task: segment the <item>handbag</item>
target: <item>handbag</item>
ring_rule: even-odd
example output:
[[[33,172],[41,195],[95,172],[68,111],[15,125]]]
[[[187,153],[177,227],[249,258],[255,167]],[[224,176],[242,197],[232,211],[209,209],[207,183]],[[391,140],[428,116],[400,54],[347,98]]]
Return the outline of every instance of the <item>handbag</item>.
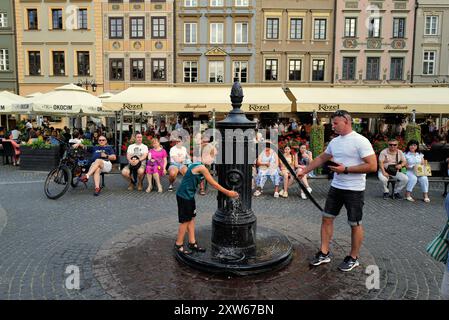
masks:
[[[436,238],[428,244],[426,250],[430,255],[434,259],[439,262],[447,263],[448,254],[449,250],[449,242],[448,238],[449,234],[449,220],[448,220],[444,228]]]
[[[388,165],[385,171],[390,175],[395,176],[397,174],[398,170],[396,167],[398,163],[398,151],[396,154],[396,164],[394,164]]]
[[[432,176],[432,173],[431,168],[427,161],[426,160],[424,165],[420,164],[415,165],[414,167],[414,171],[415,175],[419,177],[422,176]]]

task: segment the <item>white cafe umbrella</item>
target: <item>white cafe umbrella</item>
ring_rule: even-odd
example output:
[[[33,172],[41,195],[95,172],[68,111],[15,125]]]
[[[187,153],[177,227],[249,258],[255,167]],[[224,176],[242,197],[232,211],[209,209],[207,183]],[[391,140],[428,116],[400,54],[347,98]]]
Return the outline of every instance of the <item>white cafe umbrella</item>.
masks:
[[[107,115],[107,112],[103,111],[101,99],[91,94],[85,89],[73,84],[69,84],[57,88],[52,91],[37,97],[33,100],[32,105],[33,112],[40,114],[46,114],[50,115],[52,114],[65,115],[69,116],[82,114],[91,115]]]
[[[26,104],[27,103],[27,99],[20,96],[7,91],[4,91],[0,92],[0,113],[5,114],[11,114],[26,113],[30,110],[30,106],[28,105],[27,105],[22,108],[21,105],[22,103]]]

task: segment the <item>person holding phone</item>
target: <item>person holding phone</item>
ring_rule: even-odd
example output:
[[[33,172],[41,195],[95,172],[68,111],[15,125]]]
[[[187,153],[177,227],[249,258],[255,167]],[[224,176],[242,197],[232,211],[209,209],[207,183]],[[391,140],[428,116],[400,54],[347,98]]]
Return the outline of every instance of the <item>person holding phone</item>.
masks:
[[[360,265],[359,260],[359,254],[363,239],[362,219],[364,202],[364,192],[366,185],[366,173],[375,172],[377,168],[376,156],[372,146],[368,139],[352,130],[352,117],[346,110],[338,110],[332,116],[332,128],[339,136],[330,141],[325,151],[304,168],[299,169],[297,174],[299,179],[316,168],[321,166],[332,158],[336,165],[328,167],[335,173],[327,197],[321,225],[321,248],[310,263],[314,267],[331,261],[330,244],[333,234],[333,226],[334,220],[339,214],[343,205],[347,210],[348,222],[351,227],[351,249],[349,254],[338,267],[342,271],[349,271]]]

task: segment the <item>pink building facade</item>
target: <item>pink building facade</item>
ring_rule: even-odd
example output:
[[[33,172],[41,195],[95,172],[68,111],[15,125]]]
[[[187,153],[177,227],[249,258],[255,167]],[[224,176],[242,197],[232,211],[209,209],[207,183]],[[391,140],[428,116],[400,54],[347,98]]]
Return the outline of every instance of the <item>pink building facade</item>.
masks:
[[[413,46],[415,8],[415,1],[410,0],[360,1],[337,0],[335,38],[334,83],[345,85],[398,85],[410,83],[412,79]]]

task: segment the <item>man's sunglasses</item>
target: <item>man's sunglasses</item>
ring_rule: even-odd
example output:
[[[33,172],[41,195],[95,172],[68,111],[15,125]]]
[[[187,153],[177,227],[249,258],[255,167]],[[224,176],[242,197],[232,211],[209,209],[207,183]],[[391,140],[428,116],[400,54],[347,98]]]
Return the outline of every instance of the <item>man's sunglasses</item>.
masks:
[[[97,141],[106,141],[106,139],[100,139]]]
[[[397,144],[389,144],[389,146],[397,146]]]
[[[339,110],[335,111],[332,115],[332,118],[337,117],[345,117],[350,115],[348,111],[344,110]]]

